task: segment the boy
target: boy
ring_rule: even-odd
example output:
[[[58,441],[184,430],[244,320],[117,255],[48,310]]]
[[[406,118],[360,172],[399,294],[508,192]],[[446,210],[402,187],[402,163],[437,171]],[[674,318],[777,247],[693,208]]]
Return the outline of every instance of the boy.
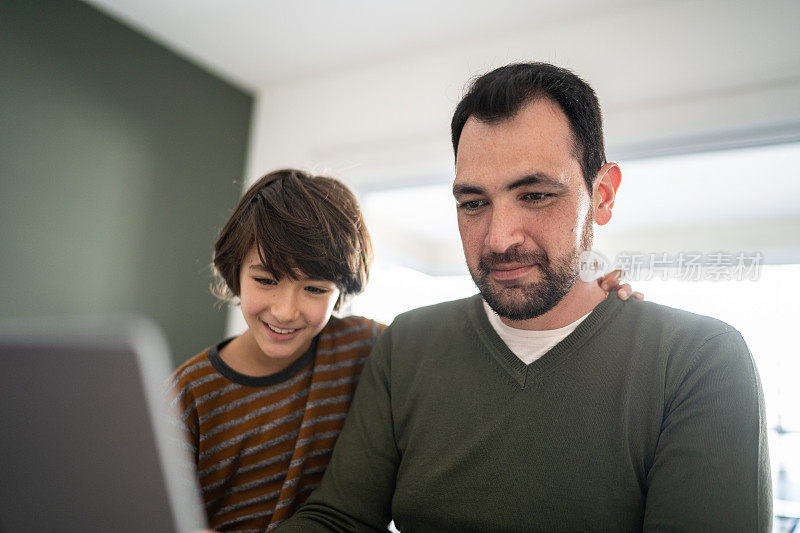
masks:
[[[344,298],[363,291],[371,261],[371,242],[354,195],[338,181],[293,170],[279,170],[263,176],[246,192],[216,242],[213,263],[217,280],[215,293],[225,299],[238,298],[248,329],[241,335],[207,349],[177,368],[170,382],[173,399],[193,451],[209,525],[218,530],[269,530],[288,517],[319,483],[341,427],[363,364],[383,325],[361,317],[334,318],[330,314],[341,307]]]

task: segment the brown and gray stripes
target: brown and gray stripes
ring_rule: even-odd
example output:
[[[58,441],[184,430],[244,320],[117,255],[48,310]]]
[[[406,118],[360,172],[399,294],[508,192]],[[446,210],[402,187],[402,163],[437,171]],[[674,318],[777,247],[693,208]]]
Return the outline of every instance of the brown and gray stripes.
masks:
[[[343,319],[332,319],[319,338],[316,355],[312,362],[282,382],[264,387],[254,387],[232,382],[217,371],[209,360],[210,349],[194,357],[177,369],[165,387],[165,393],[178,414],[174,423],[180,425],[197,461],[197,472],[210,525],[218,531],[258,531],[271,530],[292,513],[319,483],[342,425],[364,363],[382,327],[374,322],[357,316]]]

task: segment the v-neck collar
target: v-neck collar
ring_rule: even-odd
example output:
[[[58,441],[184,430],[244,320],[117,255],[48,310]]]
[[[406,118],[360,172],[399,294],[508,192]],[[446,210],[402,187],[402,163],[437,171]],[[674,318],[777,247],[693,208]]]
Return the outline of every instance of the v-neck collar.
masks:
[[[528,365],[518,358],[503,341],[491,325],[484,309],[482,297],[478,294],[472,297],[468,303],[468,313],[475,332],[486,347],[489,353],[501,367],[523,390],[528,385],[562,363],[580,346],[587,341],[600,326],[619,311],[624,304],[613,291],[605,300],[598,304],[585,320],[571,333],[539,358]]]

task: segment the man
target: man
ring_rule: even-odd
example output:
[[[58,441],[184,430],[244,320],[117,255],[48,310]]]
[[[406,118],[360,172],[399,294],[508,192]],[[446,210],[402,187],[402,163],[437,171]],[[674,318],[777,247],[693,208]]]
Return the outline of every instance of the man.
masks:
[[[322,485],[286,526],[287,530],[383,530],[392,518],[401,531],[603,531],[670,530],[769,531],[771,519],[770,483],[762,395],[754,362],[740,334],[720,321],[633,299],[625,302],[578,278],[579,254],[592,246],[594,224],[608,223],[621,177],[618,165],[605,161],[599,105],[592,89],[573,73],[546,63],[506,65],[477,79],[457,107],[451,125],[457,172],[453,188],[465,258],[481,295],[401,314],[382,336],[371,355]]]

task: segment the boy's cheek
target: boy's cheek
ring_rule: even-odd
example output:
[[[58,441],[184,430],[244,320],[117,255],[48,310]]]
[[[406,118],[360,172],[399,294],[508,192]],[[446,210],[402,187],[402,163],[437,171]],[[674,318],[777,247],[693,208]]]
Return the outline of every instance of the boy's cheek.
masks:
[[[249,299],[242,299],[240,307],[242,313],[246,319],[250,316],[259,315],[264,309],[263,303],[257,300]]]

